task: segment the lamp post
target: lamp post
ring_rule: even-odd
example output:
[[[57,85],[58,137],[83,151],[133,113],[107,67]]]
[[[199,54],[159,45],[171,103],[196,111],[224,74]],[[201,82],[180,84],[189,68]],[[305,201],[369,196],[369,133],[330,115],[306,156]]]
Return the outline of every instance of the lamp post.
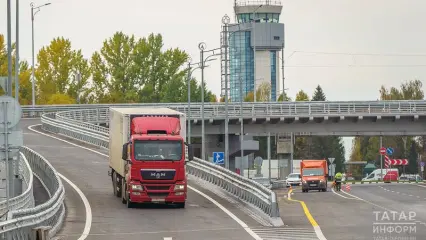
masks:
[[[16,0],[16,31],[15,56],[15,97],[18,102],[19,102],[19,0]]]
[[[35,7],[33,2],[30,3],[31,9],[31,13],[32,31],[32,106],[34,109],[35,105],[35,70],[34,63],[35,65],[34,46],[34,18],[36,14],[40,11],[40,8],[50,5],[52,3],[46,3],[42,5]]]
[[[228,105],[229,102],[228,97],[228,44],[228,25],[230,21],[230,19],[228,15],[226,15],[222,18],[222,22],[225,26],[224,40],[225,44],[225,97],[225,146],[225,168],[229,170],[229,126]]]
[[[254,102],[256,102],[256,33],[255,29],[256,21],[257,20],[256,16],[258,9],[262,7],[263,5],[264,4],[260,5],[253,11],[253,39],[253,49],[254,67],[253,71],[254,77],[254,92],[253,90],[254,96]]]
[[[205,63],[209,58],[220,55],[220,53],[215,53],[215,51],[220,51],[220,48],[218,48],[210,50],[206,50],[207,46],[206,47],[206,43],[202,42],[198,45],[200,51],[200,55],[201,81],[201,102],[202,132],[202,154],[201,152],[202,159],[205,159],[206,155],[205,154],[205,128],[204,107],[204,73]],[[204,53],[212,53],[212,55],[207,56],[209,57],[204,58]]]
[[[244,164],[243,163],[244,154],[243,149],[243,144],[244,138],[243,140],[244,132],[243,113],[243,87],[242,78],[240,75],[239,79],[240,83],[240,121],[240,140],[241,158],[241,162],[240,175],[244,174],[243,173]],[[248,171],[249,173],[249,170]]]
[[[188,144],[191,144],[191,89],[190,84],[192,73],[196,70],[201,68],[201,66],[199,66],[195,68],[192,69],[191,65],[200,65],[200,62],[196,63],[192,63],[189,61],[188,60],[187,72],[188,70],[187,79],[188,103],[188,133],[187,140]],[[211,59],[207,61],[212,61],[216,59]],[[209,67],[207,66],[206,66],[204,67]]]

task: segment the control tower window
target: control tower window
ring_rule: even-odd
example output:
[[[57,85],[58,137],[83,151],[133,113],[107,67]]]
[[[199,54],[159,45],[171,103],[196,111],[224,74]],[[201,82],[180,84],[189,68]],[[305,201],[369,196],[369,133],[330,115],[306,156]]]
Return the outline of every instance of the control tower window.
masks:
[[[278,23],[279,21],[279,15],[281,14],[271,13],[257,13],[256,16],[256,22],[269,23],[267,22]],[[242,14],[239,14],[237,15],[237,19],[239,23],[245,23],[252,22],[254,18],[254,14],[252,13],[246,13]]]

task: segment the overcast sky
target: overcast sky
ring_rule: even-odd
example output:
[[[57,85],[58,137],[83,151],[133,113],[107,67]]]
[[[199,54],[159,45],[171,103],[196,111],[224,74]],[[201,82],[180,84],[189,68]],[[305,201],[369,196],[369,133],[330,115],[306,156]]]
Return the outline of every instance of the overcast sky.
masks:
[[[293,99],[296,92],[302,89],[311,95],[318,84],[322,86],[329,100],[377,100],[379,86],[399,86],[403,80],[419,79],[424,81],[426,73],[426,35],[424,29],[426,18],[426,0],[282,0],[283,8],[280,22],[285,23],[286,59],[285,78],[289,94]],[[178,47],[188,52],[193,59],[199,59],[198,42],[205,41],[208,48],[219,48],[221,19],[224,14],[228,14],[233,20],[233,0],[165,0],[159,1],[137,0],[51,0],[52,5],[42,8],[35,18],[35,44],[36,52],[55,37],[62,36],[71,40],[73,47],[81,49],[88,59],[94,51],[101,49],[103,41],[117,31],[142,37],[154,32],[163,34],[166,47]],[[20,14],[21,58],[31,61],[31,35],[30,0],[20,0]],[[220,95],[220,61],[215,61],[205,72],[207,87]],[[0,2],[0,33],[6,33],[6,0]],[[36,5],[45,4],[46,0],[34,0]],[[348,138],[345,144],[349,153],[351,143]],[[12,0],[14,12],[16,0]],[[197,71],[194,76],[199,77]],[[15,32],[13,28],[13,40]]]

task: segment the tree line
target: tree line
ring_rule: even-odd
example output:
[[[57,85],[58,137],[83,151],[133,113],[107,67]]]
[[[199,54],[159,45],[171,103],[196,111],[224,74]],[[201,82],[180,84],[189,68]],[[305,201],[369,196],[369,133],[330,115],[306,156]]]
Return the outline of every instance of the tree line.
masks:
[[[418,155],[420,154],[424,156],[426,140],[426,136],[410,137],[412,136],[387,136],[382,138],[382,143],[384,147],[393,147],[394,152],[391,158],[398,159],[409,159],[409,164],[405,169],[406,173],[418,174]],[[376,166],[380,166],[380,156],[379,152],[380,146],[380,137],[375,137],[363,136],[354,138],[352,151],[350,157],[350,161],[366,161],[374,163]],[[424,100],[424,93],[422,89],[422,82],[419,80],[410,80],[412,81],[407,81],[401,84],[399,88],[393,87],[387,88],[383,86],[379,89],[380,96],[380,100]]]
[[[42,47],[37,54],[37,64],[35,68],[36,104],[40,105],[48,104],[101,103],[129,103],[186,102],[188,97],[188,85],[187,76],[188,70],[186,66],[189,56],[186,52],[178,48],[163,49],[163,39],[161,34],[151,34],[147,37],[138,38],[133,35],[127,35],[122,32],[116,32],[113,36],[105,40],[99,50],[93,53],[90,58],[84,58],[82,50],[73,48],[70,40],[62,37],[58,37],[52,40],[49,45]],[[20,62],[19,71],[20,69],[19,80],[20,85],[19,96],[20,104],[25,105],[31,104],[32,95],[31,91],[31,68],[26,60]],[[7,52],[4,35],[0,33],[0,76],[7,76]],[[191,102],[201,102],[201,85],[193,78],[189,81],[191,92]],[[217,97],[205,87],[205,102],[216,102]],[[13,71],[15,71],[15,48],[13,44]]]

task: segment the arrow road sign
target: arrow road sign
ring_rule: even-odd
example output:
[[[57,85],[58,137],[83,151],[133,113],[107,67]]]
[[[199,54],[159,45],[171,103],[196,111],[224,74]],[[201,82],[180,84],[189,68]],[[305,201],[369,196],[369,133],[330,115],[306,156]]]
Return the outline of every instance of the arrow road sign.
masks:
[[[390,165],[394,166],[403,165],[408,165],[408,159],[391,159],[387,156],[385,156],[385,167],[388,168],[389,168]]]
[[[388,147],[386,150],[387,155],[392,155],[394,153],[394,149],[392,147]]]
[[[382,147],[381,147],[379,151],[379,152],[381,155],[385,155],[386,153],[386,148]]]
[[[213,152],[213,162],[216,164],[224,164],[224,152]]]

